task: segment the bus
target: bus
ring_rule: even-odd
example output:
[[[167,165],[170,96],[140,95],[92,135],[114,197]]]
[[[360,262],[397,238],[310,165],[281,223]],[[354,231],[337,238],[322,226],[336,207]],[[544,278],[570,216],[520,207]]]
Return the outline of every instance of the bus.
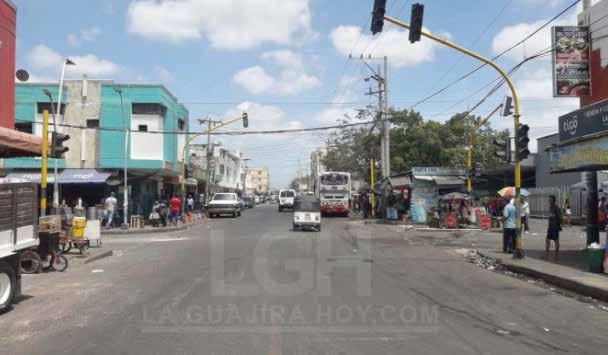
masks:
[[[351,208],[351,175],[347,172],[322,172],[319,176],[315,192],[320,201],[320,207],[322,215],[337,215],[348,216]]]

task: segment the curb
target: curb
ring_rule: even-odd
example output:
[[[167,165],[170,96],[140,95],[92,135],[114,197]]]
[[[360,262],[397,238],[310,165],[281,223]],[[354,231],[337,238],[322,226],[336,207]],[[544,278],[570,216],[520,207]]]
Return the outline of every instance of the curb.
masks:
[[[117,236],[124,235],[143,234],[166,233],[172,232],[181,231],[188,229],[194,225],[186,225],[188,224],[176,227],[170,227],[147,229],[130,229],[124,230],[120,229],[102,230],[100,235],[107,236]]]
[[[88,258],[84,261],[84,264],[86,264],[103,258],[108,257],[113,255],[113,250],[109,250],[105,252],[103,252],[101,253]]]
[[[495,259],[497,263],[501,265],[509,271],[539,279],[558,287],[578,293],[582,295],[591,297],[608,303],[608,289],[604,289],[570,279],[539,271],[535,269],[520,265],[518,265],[503,261],[501,258],[496,258],[481,251],[477,250],[478,253],[482,256]]]

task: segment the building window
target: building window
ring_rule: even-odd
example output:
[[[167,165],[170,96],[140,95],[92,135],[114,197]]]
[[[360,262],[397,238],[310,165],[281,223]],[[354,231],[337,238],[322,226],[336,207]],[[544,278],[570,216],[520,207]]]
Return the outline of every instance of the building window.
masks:
[[[15,122],[15,130],[31,134],[33,133],[33,126],[32,122]]]
[[[99,128],[99,120],[97,119],[88,119],[86,122],[87,128]]]
[[[262,175],[262,171],[258,171],[258,175]]]
[[[225,168],[223,164],[220,164],[220,174],[223,175],[224,173]]]
[[[185,128],[185,120],[181,119],[178,119],[178,129],[180,130],[184,130]]]
[[[160,104],[156,103],[132,103],[132,114],[141,114],[156,115],[165,116],[166,108]]]
[[[259,191],[262,191],[263,190],[263,186],[261,185],[259,185],[258,188]]]
[[[53,112],[57,113],[57,103],[43,102],[38,102],[37,105],[37,112],[38,114],[42,114],[45,110],[49,112],[49,114],[52,114]],[[67,105],[63,104],[61,106],[61,113],[59,114],[63,115],[65,113],[65,109]]]
[[[148,130],[148,126],[146,125],[138,125],[138,131],[143,132],[147,132]]]

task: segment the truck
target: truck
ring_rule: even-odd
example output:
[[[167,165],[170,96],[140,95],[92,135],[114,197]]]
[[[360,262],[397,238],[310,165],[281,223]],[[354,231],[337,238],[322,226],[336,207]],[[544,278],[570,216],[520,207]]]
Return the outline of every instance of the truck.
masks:
[[[10,308],[15,298],[21,296],[21,285],[20,256],[22,251],[39,245],[38,234],[38,210],[37,185],[29,182],[17,182],[7,179],[0,179],[0,311]]]

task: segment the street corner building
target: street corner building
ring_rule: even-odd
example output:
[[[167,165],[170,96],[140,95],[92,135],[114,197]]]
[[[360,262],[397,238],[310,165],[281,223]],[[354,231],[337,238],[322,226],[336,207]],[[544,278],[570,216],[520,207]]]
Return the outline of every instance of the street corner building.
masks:
[[[59,185],[60,199],[72,207],[79,197],[85,206],[94,206],[101,203],[112,190],[121,200],[124,192],[124,168],[128,170],[129,215],[148,215],[155,199],[178,192],[183,150],[188,129],[189,111],[161,84],[121,84],[108,80],[94,80],[84,77],[80,80],[66,80],[63,86],[60,108],[57,104],[59,89],[57,83],[17,83],[15,89],[15,129],[38,136],[42,135],[43,111],[49,111],[49,132],[53,132],[56,123],[58,132],[71,137],[63,144],[70,149],[59,159],[49,159],[49,182],[53,182],[53,169],[56,162],[59,171],[57,177]],[[40,183],[41,158],[32,157],[0,160],[0,167],[4,175],[19,177]]]

